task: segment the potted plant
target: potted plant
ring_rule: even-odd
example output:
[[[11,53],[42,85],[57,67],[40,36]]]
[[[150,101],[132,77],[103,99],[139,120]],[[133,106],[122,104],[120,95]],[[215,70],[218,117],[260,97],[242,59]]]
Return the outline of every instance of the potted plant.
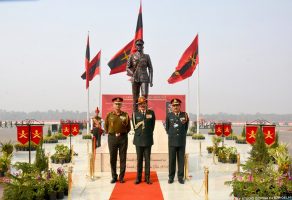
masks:
[[[9,155],[13,153],[13,145],[11,141],[4,143],[1,142],[0,144],[1,146],[1,152],[6,153]]]
[[[55,150],[56,150],[55,154],[54,154],[51,156],[52,162],[59,163],[67,163],[71,161],[71,156],[69,148],[63,144],[59,144],[55,146]]]
[[[214,148],[213,146],[208,146],[207,149],[208,153],[211,154],[213,152]]]
[[[215,135],[214,127],[212,126],[210,131],[208,131],[208,135]]]
[[[229,156],[229,163],[236,163],[237,161],[237,154],[231,153]]]
[[[226,163],[227,161],[227,156],[224,150],[225,149],[220,149],[218,155],[218,162]]]
[[[57,177],[53,171],[49,170],[46,175],[46,182],[45,186],[47,195],[46,195],[48,200],[56,200],[57,198],[57,194],[56,187],[57,183],[56,178]]]
[[[278,166],[278,171],[283,174],[286,174],[288,171],[289,167],[291,164],[291,158],[289,154],[288,147],[288,145],[286,144],[279,144],[279,146],[275,148],[274,154],[272,155],[276,162]]]
[[[1,177],[5,176],[5,175],[8,171],[10,168],[12,156],[12,154],[3,153],[3,154],[0,158],[0,175]]]
[[[62,199],[64,198],[64,194],[65,190],[66,189],[68,184],[65,175],[63,168],[59,167],[57,170],[56,186],[57,192],[57,199]]]

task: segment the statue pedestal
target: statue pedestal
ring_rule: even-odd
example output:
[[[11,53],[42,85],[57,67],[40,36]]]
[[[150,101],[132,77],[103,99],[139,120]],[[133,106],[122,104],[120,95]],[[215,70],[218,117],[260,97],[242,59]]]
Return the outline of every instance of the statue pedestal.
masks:
[[[161,172],[168,172],[168,137],[163,126],[162,121],[157,120],[155,125],[154,136],[154,144],[151,150],[151,160],[150,162],[151,166],[151,170]],[[100,172],[111,172],[110,165],[110,158],[108,146],[107,142],[97,149],[96,154],[95,167],[95,171]],[[128,136],[128,149],[127,154],[126,171],[130,172],[132,171],[136,171],[137,167],[137,161],[135,145],[133,143],[134,132],[132,129]],[[117,172],[119,172],[119,157],[118,155],[117,168]]]

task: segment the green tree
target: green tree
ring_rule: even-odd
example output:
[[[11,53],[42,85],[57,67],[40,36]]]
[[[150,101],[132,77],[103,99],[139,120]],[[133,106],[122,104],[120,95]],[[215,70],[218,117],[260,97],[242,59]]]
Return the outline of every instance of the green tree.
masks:
[[[36,150],[36,155],[35,162],[34,164],[36,168],[37,168],[39,172],[44,171],[46,171],[48,168],[48,158],[49,157],[45,156],[44,148],[43,150],[39,145]]]
[[[249,152],[250,156],[244,167],[244,169],[245,169],[252,172],[252,174],[262,172],[264,171],[267,165],[271,160],[271,157],[269,156],[268,149],[265,143],[265,140],[264,135],[261,129],[261,127],[259,127],[256,134],[256,140],[252,147],[252,150]]]

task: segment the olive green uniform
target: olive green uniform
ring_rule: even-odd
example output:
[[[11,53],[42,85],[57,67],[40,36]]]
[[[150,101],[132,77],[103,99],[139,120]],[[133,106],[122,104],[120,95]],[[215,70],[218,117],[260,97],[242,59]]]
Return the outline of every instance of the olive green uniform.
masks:
[[[108,113],[107,118],[106,116],[104,127],[107,134],[108,132],[108,144],[110,155],[110,160],[112,177],[113,179],[117,179],[116,167],[117,157],[117,153],[119,150],[120,166],[120,172],[119,179],[123,179],[124,177],[126,166],[126,159],[128,143],[128,132],[129,132],[131,128],[130,121],[128,114],[125,112],[121,111],[119,115],[114,112],[112,112]],[[121,136],[117,136],[118,132]]]

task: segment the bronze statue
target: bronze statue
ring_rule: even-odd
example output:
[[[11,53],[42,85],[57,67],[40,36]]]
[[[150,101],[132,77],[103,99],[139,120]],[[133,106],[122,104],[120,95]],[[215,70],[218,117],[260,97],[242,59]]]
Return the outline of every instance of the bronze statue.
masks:
[[[149,83],[151,88],[153,85],[153,70],[150,58],[148,54],[144,54],[143,49],[144,41],[140,39],[137,39],[135,43],[137,51],[137,52],[131,54],[128,60],[127,65],[127,74],[132,77],[131,78],[132,85],[133,105],[133,112],[138,110],[137,109],[137,102],[138,98],[140,95],[140,89],[143,97],[144,96],[148,100]]]

